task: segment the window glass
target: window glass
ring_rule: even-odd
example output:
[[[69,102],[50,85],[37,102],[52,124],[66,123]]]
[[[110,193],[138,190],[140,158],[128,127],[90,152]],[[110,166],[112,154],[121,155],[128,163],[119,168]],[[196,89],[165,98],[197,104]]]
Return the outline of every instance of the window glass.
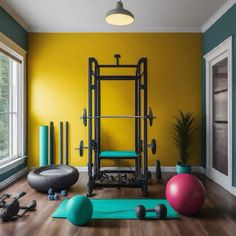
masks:
[[[22,73],[21,75],[22,68],[22,64],[18,61],[14,60],[14,58],[4,54],[0,52],[0,164],[10,159],[18,157],[20,153],[19,147],[19,133],[22,129],[20,119],[20,115],[22,115],[20,104],[19,102],[21,98],[20,96],[20,92],[22,80]]]

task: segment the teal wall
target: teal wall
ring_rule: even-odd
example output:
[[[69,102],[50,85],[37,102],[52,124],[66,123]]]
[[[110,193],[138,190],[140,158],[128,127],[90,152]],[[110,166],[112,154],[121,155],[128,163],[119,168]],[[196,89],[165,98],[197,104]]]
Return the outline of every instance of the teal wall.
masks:
[[[235,97],[236,91],[236,60],[235,62],[236,54],[236,4],[231,8],[212,26],[204,33],[202,38],[203,42],[202,41],[203,48],[202,50],[204,55],[226,39],[230,36],[234,37],[233,38],[233,79],[232,77],[233,83],[233,185],[236,186],[236,95]],[[205,124],[206,120],[205,116],[206,112],[205,105],[205,63],[203,59],[202,67],[203,65],[202,76],[203,80],[202,83],[203,89],[202,87],[203,100],[202,98],[203,104],[203,124]],[[205,135],[205,128],[203,128],[202,151],[202,162],[204,166],[206,162],[206,157],[205,152],[206,154]]]
[[[1,7],[0,8],[0,32],[4,34],[13,41],[24,49],[27,50],[28,46],[28,34],[26,30],[16,21]],[[26,167],[27,163],[26,162],[22,164],[9,171],[4,173],[5,174],[0,174],[0,182],[10,177],[25,167]]]
[[[27,42],[28,34],[26,30],[15,20],[1,7],[0,8],[0,32],[1,32],[11,39],[20,46],[24,49],[27,50]]]

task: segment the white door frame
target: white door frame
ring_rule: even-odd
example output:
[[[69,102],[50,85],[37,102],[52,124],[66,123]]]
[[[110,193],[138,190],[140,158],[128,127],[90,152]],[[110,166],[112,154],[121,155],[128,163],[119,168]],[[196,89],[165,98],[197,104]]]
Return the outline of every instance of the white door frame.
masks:
[[[236,195],[236,188],[232,186],[232,169],[233,171],[232,162],[232,37],[230,37],[209,52],[204,56],[206,68],[206,173],[208,177],[217,183],[230,192]],[[213,85],[212,76],[212,66],[223,59],[227,57],[228,63],[228,176],[227,176],[213,168],[212,162],[213,158],[212,159],[213,151],[212,153],[213,145],[212,139],[213,131],[213,122],[212,111],[213,97],[212,90]]]

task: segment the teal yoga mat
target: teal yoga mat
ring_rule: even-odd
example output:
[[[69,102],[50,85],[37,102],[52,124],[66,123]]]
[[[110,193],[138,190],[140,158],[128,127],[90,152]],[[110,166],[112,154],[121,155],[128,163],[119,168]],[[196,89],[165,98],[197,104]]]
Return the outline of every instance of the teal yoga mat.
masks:
[[[93,214],[92,219],[132,219],[136,220],[137,218],[135,213],[135,209],[137,205],[143,205],[147,208],[154,208],[158,204],[162,203],[166,205],[168,213],[166,218],[178,218],[178,214],[174,210],[169,204],[167,200],[163,199],[91,199],[93,206]],[[52,218],[66,218],[66,206],[68,199],[64,199],[60,204],[56,210],[52,215]],[[145,215],[147,219],[157,219],[155,212],[149,212]]]
[[[48,126],[40,126],[39,129],[39,162],[40,166],[44,166],[48,165]]]

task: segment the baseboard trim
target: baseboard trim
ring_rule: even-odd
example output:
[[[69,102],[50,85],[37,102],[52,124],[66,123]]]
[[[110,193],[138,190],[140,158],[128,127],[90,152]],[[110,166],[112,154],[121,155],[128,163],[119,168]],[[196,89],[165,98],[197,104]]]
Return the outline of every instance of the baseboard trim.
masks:
[[[23,169],[19,171],[15,174],[11,176],[5,180],[1,182],[0,183],[0,190],[4,188],[15,181],[19,178],[24,175],[28,172],[28,168],[26,167],[24,168]]]
[[[192,166],[192,172],[196,173],[200,173],[205,174],[205,168],[201,166]],[[176,167],[174,166],[163,166],[162,168],[161,166],[161,171],[164,172],[176,172]],[[117,169],[122,170],[127,169],[134,170],[134,167],[104,167],[100,169],[119,170]],[[78,171],[82,173],[83,172],[88,172],[88,168],[85,166],[81,167],[75,167],[79,170]],[[148,167],[148,170],[151,172],[155,172],[155,166],[152,166]]]

